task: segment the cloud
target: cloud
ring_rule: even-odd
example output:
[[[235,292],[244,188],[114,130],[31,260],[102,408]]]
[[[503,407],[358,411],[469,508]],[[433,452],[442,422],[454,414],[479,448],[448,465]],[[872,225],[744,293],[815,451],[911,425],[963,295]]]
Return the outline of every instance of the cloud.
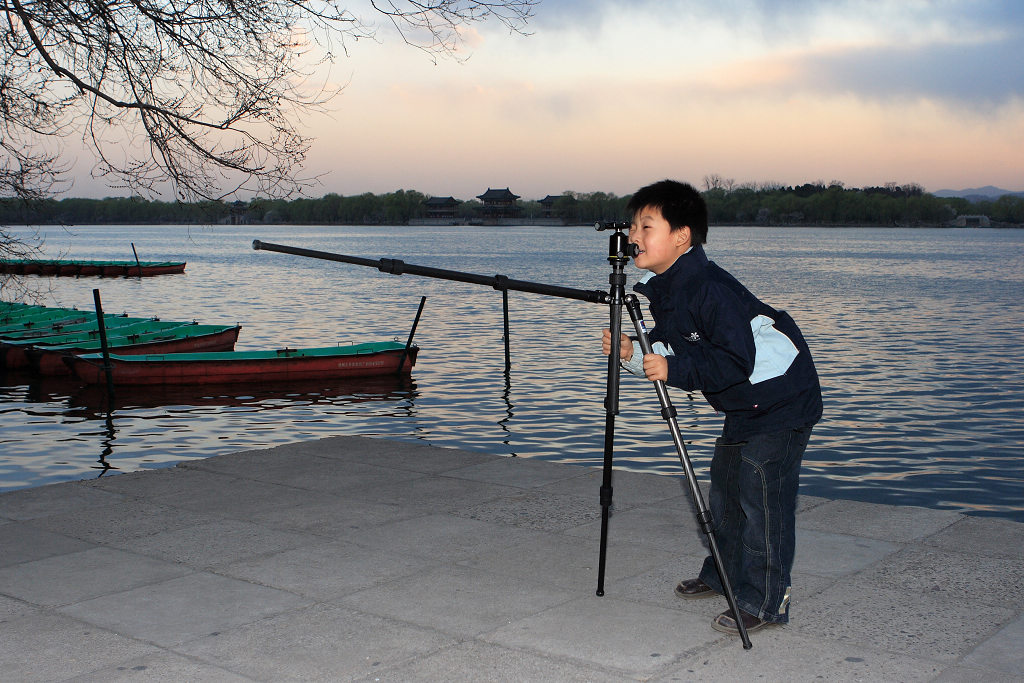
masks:
[[[939,44],[911,48],[892,46],[852,50],[830,55],[818,55],[805,61],[802,77],[806,85],[819,91],[849,92],[868,97],[885,99],[926,97],[980,106],[999,105],[1024,96],[1024,45],[1017,41],[1005,40],[983,44]]]
[[[933,98],[956,106],[993,107],[1024,97],[1024,2],[941,0],[892,1],[729,0],[713,5],[684,1],[658,3],[636,0],[624,4],[596,3],[588,13],[578,2],[556,3],[564,13],[571,6],[580,10],[591,24],[603,27],[593,40],[609,42],[611,34],[624,37],[613,70],[633,72],[637,78],[671,69],[682,84],[688,81],[719,92],[760,94],[772,87],[779,94],[817,92],[824,95],[847,94],[870,100]]]

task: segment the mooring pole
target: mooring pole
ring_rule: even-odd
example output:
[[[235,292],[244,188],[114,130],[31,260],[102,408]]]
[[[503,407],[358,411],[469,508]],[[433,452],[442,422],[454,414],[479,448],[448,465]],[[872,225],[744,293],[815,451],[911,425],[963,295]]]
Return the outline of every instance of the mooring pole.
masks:
[[[505,372],[507,376],[511,371],[510,344],[509,304],[508,293],[507,289],[502,290],[503,300],[504,343],[505,359]]]
[[[99,289],[93,289],[94,302],[97,318],[97,324],[100,340],[104,371],[106,378],[106,382],[108,398],[112,401],[114,396],[114,386],[112,374],[112,366],[110,360],[104,318]]]
[[[421,295],[420,303],[408,336],[407,341],[398,365],[397,374],[401,374],[407,357],[412,346],[413,340],[427,297]]]
[[[138,256],[137,251],[133,242],[132,241],[131,245],[138,269],[138,276],[141,280],[142,276],[142,270],[141,263]]]

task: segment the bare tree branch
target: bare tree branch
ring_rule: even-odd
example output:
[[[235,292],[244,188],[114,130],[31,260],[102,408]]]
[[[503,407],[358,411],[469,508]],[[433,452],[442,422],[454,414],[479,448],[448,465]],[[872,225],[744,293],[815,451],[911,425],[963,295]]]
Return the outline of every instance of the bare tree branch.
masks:
[[[374,25],[331,0],[0,0],[5,30],[0,45],[0,197],[32,200],[58,190],[62,172],[60,143],[78,135],[96,154],[94,173],[113,187],[150,197],[169,185],[181,200],[219,199],[241,190],[269,197],[290,195],[311,183],[300,171],[311,140],[300,132],[301,116],[321,110],[337,91],[315,77],[335,59],[336,48],[346,55],[349,41],[375,37]],[[474,22],[495,21],[512,31],[522,32],[538,0],[476,2],[469,0],[362,0],[367,12],[392,24],[405,42],[427,52],[433,59],[458,56],[464,31]]]

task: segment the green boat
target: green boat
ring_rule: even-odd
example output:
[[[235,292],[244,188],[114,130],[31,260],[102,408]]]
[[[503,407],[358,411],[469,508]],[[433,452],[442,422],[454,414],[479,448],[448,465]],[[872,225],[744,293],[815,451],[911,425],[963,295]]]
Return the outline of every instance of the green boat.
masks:
[[[42,328],[63,323],[67,323],[86,320],[90,317],[95,318],[95,313],[73,309],[53,308],[41,308],[36,310],[20,312],[18,314],[0,317],[0,335],[12,332]]]
[[[277,350],[129,355],[110,354],[110,378],[115,385],[188,385],[277,382],[282,381],[321,380],[406,373],[411,371],[417,357],[418,347],[395,341],[387,341],[318,348],[286,348]],[[102,354],[65,356],[64,360],[81,381],[91,384],[104,383],[107,377]]]
[[[36,339],[94,331],[98,329],[95,313],[90,316],[83,320],[75,320],[68,322],[55,322],[48,326],[41,326],[0,333],[0,343],[7,341]],[[155,318],[147,318],[131,317],[123,314],[104,314],[105,327],[111,328],[127,324],[154,320]]]
[[[120,355],[195,352],[209,351],[213,352],[233,350],[241,328],[237,326],[202,325],[193,323],[146,333],[132,334],[108,339],[108,352]],[[34,346],[25,349],[29,367],[36,373],[43,376],[71,375],[70,369],[63,359],[67,356],[93,353],[101,349],[101,340],[87,341],[62,345]]]
[[[44,334],[36,334],[30,333],[14,334],[0,338],[0,346],[10,345],[15,346],[61,344],[98,338],[100,334],[95,319],[85,327],[70,331],[66,330],[50,331]],[[153,318],[139,318],[123,316],[105,316],[104,327],[108,336],[156,330],[188,324],[186,321],[163,321]]]
[[[98,328],[94,323],[91,329],[70,334],[62,334],[21,338],[0,339],[0,365],[8,370],[26,368],[29,364],[27,349],[36,347],[43,348],[55,345],[64,345],[101,339]],[[143,319],[122,317],[113,322],[104,323],[108,344],[132,334],[156,332],[189,324],[183,321],[162,321],[154,319]]]

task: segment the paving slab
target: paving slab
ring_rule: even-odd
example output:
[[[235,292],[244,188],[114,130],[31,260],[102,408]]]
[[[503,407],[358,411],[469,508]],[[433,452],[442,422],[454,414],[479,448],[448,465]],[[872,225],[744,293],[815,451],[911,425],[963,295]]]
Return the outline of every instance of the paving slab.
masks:
[[[253,680],[268,681],[336,681],[368,676],[379,670],[403,665],[419,656],[428,655],[456,643],[456,639],[439,631],[356,611],[344,607],[325,604],[280,614],[221,633],[211,634],[179,646],[178,651],[209,663],[214,663]]]
[[[292,531],[283,531],[248,522],[231,519],[217,519],[212,521],[146,536],[124,544],[124,548],[138,554],[162,559],[196,568],[208,568],[249,558],[272,554],[295,547],[322,543],[322,539],[316,536]]]
[[[448,471],[447,475],[461,479],[524,488],[536,487],[584,476],[587,472],[579,468],[567,468],[563,465],[538,460],[515,458],[498,458]]]
[[[379,681],[640,681],[768,679],[794,681],[1016,681],[1024,679],[1024,525],[1000,519],[807,496],[799,498],[791,623],[751,633],[752,650],[710,628],[711,618],[728,607],[723,597],[685,602],[672,594],[675,583],[696,573],[707,551],[684,480],[679,477],[616,470],[603,597],[595,595],[600,542],[599,469],[430,446],[420,442],[339,436],[185,462],[179,465],[0,494],[0,679],[21,681],[338,680]]]
[[[0,547],[3,551],[0,555],[0,567],[12,566],[45,558],[89,549],[93,545],[63,534],[54,533],[30,524],[0,523]]]
[[[645,545],[671,550],[681,549],[688,552],[701,552],[706,546],[705,535],[700,530],[689,501],[680,497],[674,497],[655,504],[634,507],[626,510],[614,510],[609,520],[609,535]],[[590,538],[599,538],[601,523],[598,521],[566,530],[566,534]]]
[[[684,498],[688,501],[688,491],[684,478],[670,475],[657,476],[627,471],[616,471],[613,480],[613,507],[617,512],[674,498]],[[587,468],[582,475],[549,483],[541,486],[539,490],[578,496],[585,500],[593,507],[599,507],[599,492],[604,475],[600,468],[591,469]]]
[[[933,535],[959,521],[962,516],[955,512],[929,509],[911,506],[894,506],[856,501],[832,500],[810,508],[800,515],[798,524],[801,529],[808,529],[860,536],[902,543],[914,541]]]
[[[962,516],[959,521],[924,539],[923,543],[947,550],[960,551],[966,550],[972,553],[997,557],[1015,558],[1019,559],[1024,548],[1024,524],[1006,520],[988,517]]]
[[[191,510],[120,496],[101,505],[71,510],[62,510],[49,515],[32,518],[33,525],[93,543],[121,547],[141,538],[214,521],[219,517],[197,513]]]
[[[154,645],[107,631],[92,624],[50,611],[40,612],[0,622],[0,670],[5,680],[22,682],[37,681],[59,681],[159,651]]]
[[[185,576],[61,607],[58,612],[96,625],[124,636],[167,647],[307,605],[309,601],[290,593],[208,573],[193,573]]]
[[[804,601],[791,616],[791,624],[804,633],[827,640],[860,645],[873,649],[908,655],[924,655],[939,662],[952,663],[965,656],[980,642],[994,635],[1000,624],[1008,623],[1017,617],[1016,610],[979,605],[967,598],[952,603],[947,597],[924,590],[900,590],[871,583],[839,582],[829,589]]]
[[[400,481],[380,485],[347,490],[344,497],[349,500],[370,502],[383,505],[400,504],[403,508],[422,514],[454,511],[465,505],[489,501],[506,494],[523,490],[514,487],[500,484],[479,483],[470,487],[465,480],[442,475],[425,475],[409,478],[403,469]]]
[[[5,492],[0,498],[0,519],[19,520],[27,520],[83,510],[89,512],[101,510],[121,499],[118,494],[76,483],[54,484]]]
[[[519,542],[536,533],[530,530],[439,513],[421,516],[374,527],[369,534],[364,530],[339,531],[339,538],[357,543],[367,549],[378,551],[394,551],[434,562],[444,560],[453,562]]]
[[[691,614],[622,600],[612,597],[598,598],[586,596],[518,620],[483,636],[484,641],[599,665],[605,669],[649,677],[689,652],[698,650],[727,637],[708,628],[708,621]]]
[[[253,679],[236,674],[218,666],[197,660],[195,658],[166,651],[161,651],[155,654],[145,656],[123,662],[69,679],[75,683],[114,683],[148,681],[153,682],[178,683],[185,681],[215,681],[219,683],[246,683]]]
[[[906,591],[924,591],[952,602],[965,601],[1020,610],[1024,608],[1024,565],[1017,559],[987,556],[969,552],[948,551],[926,546],[908,547],[889,556],[885,562],[876,564],[858,574],[857,580]]]
[[[11,597],[0,595],[0,623],[5,622],[15,617],[25,616],[29,614],[41,612],[39,607]]]
[[[523,540],[459,561],[460,565],[481,569],[497,574],[528,578],[542,583],[574,589],[591,586],[596,592],[596,576],[599,559],[599,544],[595,539],[569,536],[556,533],[531,535]],[[606,587],[619,580],[634,576],[662,563],[679,564],[676,554],[650,547],[619,541],[609,543],[606,562]]]
[[[1024,669],[1024,617],[1021,617],[1003,627],[969,653],[963,659],[963,664],[967,666],[974,666],[996,671],[1000,673],[1020,676]]]
[[[320,601],[327,601],[392,580],[421,573],[426,566],[421,558],[384,550],[368,553],[366,548],[355,543],[330,541],[310,546],[303,546],[273,554],[217,567],[217,573],[269,587],[277,588]]]
[[[574,591],[541,584],[533,580],[496,574],[461,566],[441,566],[340,598],[337,603],[365,612],[437,629],[463,638],[472,637],[570,600],[576,595]]]
[[[892,542],[852,535],[809,530],[798,527],[796,535],[796,551],[792,570],[822,576],[836,577],[845,576],[878,563],[901,549],[900,545]]]
[[[104,547],[95,547],[83,551],[53,556],[23,564],[0,568],[0,583],[6,594],[36,605],[56,607],[159,582],[184,575],[192,571],[187,567]]]
[[[333,537],[341,532],[350,533],[362,530],[370,530],[376,526],[432,513],[435,508],[397,500],[378,503],[360,499],[350,495],[334,496],[327,500],[317,499],[292,507],[254,512],[247,517],[248,521],[268,528],[305,533],[325,537]]]
[[[409,681],[487,681],[491,683],[549,683],[553,681],[564,683],[619,683],[630,678],[616,672],[603,671],[575,661],[544,656],[537,653],[501,647],[478,641],[460,643],[422,658],[418,658],[403,666],[394,667],[359,680],[363,683],[405,683]]]
[[[389,440],[355,436],[330,437],[314,442],[306,442],[321,456],[355,462],[368,463],[399,470],[407,470],[428,474],[437,474],[495,460],[494,454],[474,452],[459,449],[434,447],[421,442]]]
[[[471,505],[460,506],[453,514],[462,517],[506,525],[546,531],[562,531],[600,520],[600,509],[593,501],[574,495],[568,495],[534,489],[520,490],[493,499]]]
[[[682,665],[652,679],[652,683],[662,683],[670,681],[704,681],[725,683],[761,679],[792,682],[816,682],[825,681],[874,683],[882,681],[897,681],[904,683],[931,681],[942,671],[942,665],[930,660],[847,644],[810,637],[790,627],[773,627],[771,634],[753,634],[760,640],[771,639],[771,647],[759,649],[755,656],[737,656],[730,643],[717,643],[699,657],[687,658]]]

